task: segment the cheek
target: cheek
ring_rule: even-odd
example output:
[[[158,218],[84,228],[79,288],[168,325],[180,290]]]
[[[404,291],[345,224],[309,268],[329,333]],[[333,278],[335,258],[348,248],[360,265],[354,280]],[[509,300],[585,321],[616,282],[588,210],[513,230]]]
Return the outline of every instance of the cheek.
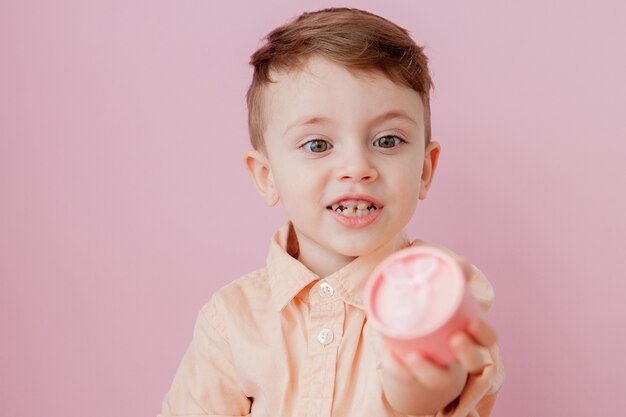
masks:
[[[397,194],[402,202],[400,210],[408,216],[411,217],[417,206],[419,198],[419,191],[421,182],[419,177],[414,175],[410,177],[405,176],[401,178],[399,178],[395,185],[396,196]]]
[[[394,179],[388,185],[394,189],[396,193],[405,193],[408,195],[416,194],[419,192],[419,188],[421,184],[421,168],[410,169],[406,169],[397,172]]]
[[[314,172],[308,172],[301,167],[293,166],[283,166],[275,180],[277,189],[282,198],[283,202],[297,204],[306,200],[310,200],[316,196],[318,188],[317,183],[319,182]]]

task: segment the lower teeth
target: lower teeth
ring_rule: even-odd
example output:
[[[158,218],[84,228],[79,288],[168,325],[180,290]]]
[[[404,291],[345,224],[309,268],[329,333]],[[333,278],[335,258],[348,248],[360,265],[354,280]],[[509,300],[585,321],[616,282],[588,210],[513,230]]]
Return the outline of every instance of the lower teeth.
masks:
[[[377,209],[373,208],[364,210],[360,210],[358,209],[354,210],[347,208],[343,210],[342,211],[339,207],[336,211],[341,214],[348,217],[360,217],[365,216],[371,213]]]

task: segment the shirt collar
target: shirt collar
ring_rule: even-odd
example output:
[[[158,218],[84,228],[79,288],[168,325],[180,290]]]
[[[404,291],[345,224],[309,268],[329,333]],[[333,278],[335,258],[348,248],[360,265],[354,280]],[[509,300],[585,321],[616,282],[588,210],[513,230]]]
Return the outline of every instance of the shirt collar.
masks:
[[[291,221],[289,221],[276,231],[271,241],[267,260],[267,264],[272,301],[278,311],[282,311],[289,302],[303,289],[313,282],[321,278],[310,270],[297,259],[299,249],[298,248],[297,237]],[[357,307],[363,309],[363,291],[370,274],[375,267],[385,258],[392,253],[403,248],[411,245],[406,233],[403,231],[392,240],[369,254],[358,257],[351,262],[327,277],[323,277],[337,292],[344,301]]]

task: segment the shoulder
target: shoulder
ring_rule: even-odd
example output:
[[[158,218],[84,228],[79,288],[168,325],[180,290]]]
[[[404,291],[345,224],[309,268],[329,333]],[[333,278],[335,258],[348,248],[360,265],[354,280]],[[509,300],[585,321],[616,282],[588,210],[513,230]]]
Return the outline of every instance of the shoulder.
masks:
[[[218,292],[222,297],[237,297],[252,293],[259,294],[257,293],[265,291],[269,289],[268,274],[267,267],[263,267],[248,273],[232,281],[228,284],[221,288]]]
[[[255,299],[266,299],[270,292],[267,269],[263,267],[248,273],[230,282],[215,292],[210,299],[202,308],[202,312],[208,317],[232,317],[233,313],[240,315],[246,310],[250,308]]]

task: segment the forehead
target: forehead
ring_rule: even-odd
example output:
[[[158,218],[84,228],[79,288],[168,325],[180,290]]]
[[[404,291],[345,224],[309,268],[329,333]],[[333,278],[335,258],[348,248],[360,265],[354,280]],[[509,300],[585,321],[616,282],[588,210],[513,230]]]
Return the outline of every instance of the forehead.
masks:
[[[420,95],[414,90],[406,86],[395,83],[381,72],[376,71],[351,71],[341,65],[321,57],[315,56],[310,58],[297,70],[289,72],[271,72],[271,78],[276,82],[268,85],[264,93],[265,112],[267,123],[267,130],[275,134],[281,134],[283,130],[304,117],[321,117],[330,119],[334,118],[338,122],[357,122],[371,119],[378,115],[392,111],[405,113],[418,123],[423,124],[423,105]]]

